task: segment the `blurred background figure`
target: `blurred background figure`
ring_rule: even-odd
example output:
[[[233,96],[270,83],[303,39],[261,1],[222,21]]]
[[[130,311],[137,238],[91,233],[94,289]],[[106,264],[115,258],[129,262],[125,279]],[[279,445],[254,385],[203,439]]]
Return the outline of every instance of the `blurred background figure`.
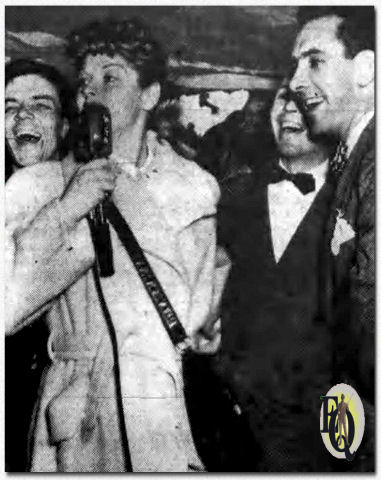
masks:
[[[5,140],[6,144],[5,181],[18,169],[41,162],[61,159],[67,151],[69,140],[69,126],[74,114],[73,95],[65,78],[53,67],[47,64],[26,59],[19,59],[7,64],[5,70]],[[48,332],[42,317],[33,324],[5,340],[5,386],[7,394],[5,398],[5,425],[7,441],[5,447],[6,470],[12,472],[27,471],[27,437],[42,371],[49,361],[46,350]]]
[[[253,167],[263,156],[273,143],[272,136],[269,128],[268,113],[274,94],[273,90],[259,92],[251,93],[243,109],[232,113],[222,122],[209,129],[202,138],[200,142],[197,157],[198,164],[214,175],[218,181],[222,191],[223,199],[234,192],[244,189]]]
[[[181,107],[177,99],[173,100],[167,100],[159,105],[153,114],[152,123],[152,128],[157,131],[159,141],[166,140],[172,147],[176,153],[190,160],[194,160],[197,154],[198,145],[200,138],[195,131],[194,126],[191,122],[185,127],[181,121]]]

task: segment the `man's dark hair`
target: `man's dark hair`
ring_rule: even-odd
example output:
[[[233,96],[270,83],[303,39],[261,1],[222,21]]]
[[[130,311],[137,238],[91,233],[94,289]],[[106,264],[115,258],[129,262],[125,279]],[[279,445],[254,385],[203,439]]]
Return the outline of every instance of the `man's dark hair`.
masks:
[[[44,79],[54,86],[58,94],[61,112],[62,117],[67,119],[70,123],[76,112],[74,100],[75,96],[73,91],[65,77],[53,66],[42,62],[29,59],[17,59],[6,64],[5,71],[5,87],[14,79],[21,76],[32,75],[36,75]]]
[[[308,22],[315,19],[334,16],[338,17],[342,20],[338,25],[336,34],[338,39],[342,41],[345,47],[345,53],[347,58],[354,58],[360,51],[367,50],[375,50],[375,11],[374,6],[309,6],[304,7],[299,7],[297,19],[300,29]]]
[[[138,72],[140,86],[144,88],[155,82],[164,83],[166,76],[166,68],[167,58],[161,46],[153,37],[149,28],[138,19],[134,18],[120,21],[109,19],[93,22],[72,33],[69,37],[68,54],[75,59],[77,71],[81,69],[85,60],[88,55],[104,54],[109,56],[120,55]]]

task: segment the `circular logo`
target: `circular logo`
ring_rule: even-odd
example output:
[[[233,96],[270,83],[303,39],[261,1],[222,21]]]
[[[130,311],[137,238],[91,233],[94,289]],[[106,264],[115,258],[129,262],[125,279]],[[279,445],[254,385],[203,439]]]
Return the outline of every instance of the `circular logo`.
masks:
[[[320,415],[320,430],[324,444],[329,452],[336,458],[341,459],[353,460],[354,456],[360,445],[364,434],[365,422],[364,411],[362,402],[356,391],[349,385],[343,383],[333,386],[326,395],[321,397],[322,403]]]

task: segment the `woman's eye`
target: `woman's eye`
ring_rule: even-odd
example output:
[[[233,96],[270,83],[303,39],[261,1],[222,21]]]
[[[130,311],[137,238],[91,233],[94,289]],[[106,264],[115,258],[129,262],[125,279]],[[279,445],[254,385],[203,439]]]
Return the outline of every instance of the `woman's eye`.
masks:
[[[105,74],[104,77],[104,82],[105,84],[109,84],[114,83],[117,79],[118,78],[114,75],[110,74]]]

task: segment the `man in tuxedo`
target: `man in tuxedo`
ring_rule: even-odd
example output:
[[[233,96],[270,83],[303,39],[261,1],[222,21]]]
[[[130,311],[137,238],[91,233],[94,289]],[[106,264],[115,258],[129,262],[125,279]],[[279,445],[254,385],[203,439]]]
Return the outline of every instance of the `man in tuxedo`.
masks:
[[[326,251],[322,261],[325,273],[324,286],[321,292],[325,320],[334,328],[335,374],[335,383],[348,383],[356,389],[365,406],[365,436],[352,466],[366,471],[374,470],[374,404],[375,258],[375,170],[374,111],[374,47],[375,35],[373,6],[357,6],[353,7],[306,7],[299,10],[300,31],[295,42],[293,53],[295,67],[290,86],[302,102],[313,133],[329,135],[340,141],[340,149],[332,160],[330,167],[335,183],[335,191],[326,228]]]
[[[329,158],[333,149],[331,144],[320,139],[312,139],[295,97],[285,83],[277,93],[271,112],[271,122],[278,153],[273,152],[254,168],[250,192],[233,202],[221,202],[219,215],[220,241],[229,253],[233,266],[226,288],[222,309],[222,370],[253,434],[253,446],[249,446],[246,456],[241,453],[235,464],[231,458],[229,468],[238,471],[329,471],[330,458],[321,439],[319,428],[320,396],[327,392],[331,384],[332,337],[330,327],[321,316],[319,301],[320,277],[318,273],[325,228],[334,187],[327,177]]]

